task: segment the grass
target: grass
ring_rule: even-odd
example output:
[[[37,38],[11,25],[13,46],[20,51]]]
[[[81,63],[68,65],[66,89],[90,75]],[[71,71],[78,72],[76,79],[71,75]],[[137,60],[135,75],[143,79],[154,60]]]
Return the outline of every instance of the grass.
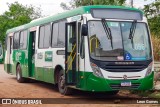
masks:
[[[160,98],[160,92],[157,91],[157,92],[152,93],[149,95],[147,96],[150,98]]]
[[[135,94],[143,98],[160,98],[160,92],[158,91],[131,91],[132,94]]]
[[[135,90],[137,91],[133,90],[129,92],[133,93],[131,94],[135,94],[141,97],[147,97],[145,98],[151,97],[148,95],[150,95],[154,92],[150,91],[145,91]]]
[[[160,61],[160,37],[153,35],[151,36],[153,48],[154,60],[156,61]]]

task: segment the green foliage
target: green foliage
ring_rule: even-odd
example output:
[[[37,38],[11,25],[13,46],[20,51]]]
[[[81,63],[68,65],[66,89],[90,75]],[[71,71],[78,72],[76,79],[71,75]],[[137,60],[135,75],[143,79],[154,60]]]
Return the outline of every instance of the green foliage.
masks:
[[[126,0],[72,0],[68,3],[70,4],[68,6],[67,4],[62,2],[60,6],[65,10],[69,10],[80,6],[95,5],[123,5],[124,4]]]
[[[125,0],[74,0],[74,2],[76,6],[76,7],[90,5],[120,5],[124,4]]]
[[[147,17],[150,28],[150,29],[153,35],[154,34],[156,36],[160,36],[160,29],[159,31],[160,27],[160,0],[158,0],[150,4],[144,6],[144,10],[143,8],[146,17]]]
[[[3,44],[4,43],[6,32],[8,29],[21,25],[28,23],[32,20],[40,17],[41,15],[41,10],[40,8],[36,8],[31,5],[29,6],[26,5],[25,7],[24,5],[17,3],[19,2],[13,2],[15,3],[7,4],[9,8],[9,10],[5,12],[1,15],[0,16],[0,42],[1,40]]]

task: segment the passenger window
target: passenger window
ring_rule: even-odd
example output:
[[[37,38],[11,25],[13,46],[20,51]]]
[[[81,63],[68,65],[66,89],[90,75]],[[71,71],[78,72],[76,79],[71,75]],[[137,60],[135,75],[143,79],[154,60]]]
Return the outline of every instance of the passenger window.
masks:
[[[24,44],[23,41],[24,41],[24,37],[23,32],[20,32],[20,48],[21,50]]]
[[[44,44],[43,48],[49,48],[50,44],[50,38],[51,32],[50,25],[46,25],[45,28],[44,40]]]
[[[57,42],[59,48],[60,47],[64,47],[65,45],[65,22],[67,21],[63,21],[59,22],[59,34]]]
[[[40,27],[39,42],[39,48],[49,48],[50,44],[50,39],[51,31],[50,24],[46,25]]]
[[[54,23],[53,25],[52,36],[52,47],[58,47],[57,41],[58,39],[58,23]]]
[[[26,49],[27,48],[28,36],[28,31],[26,29],[24,32],[24,42],[23,49]]]
[[[14,34],[13,41],[13,49],[19,49],[19,32],[18,32]]]
[[[27,47],[27,40],[28,36],[27,38],[28,34],[27,36],[27,30],[23,31],[21,31],[20,36],[20,49],[26,49]]]
[[[44,34],[44,26],[40,27],[39,42],[39,48],[43,48],[43,44]]]
[[[58,22],[53,24],[52,37],[52,47],[61,48],[63,48],[65,45],[65,26],[66,20],[62,20],[64,21],[60,21]]]

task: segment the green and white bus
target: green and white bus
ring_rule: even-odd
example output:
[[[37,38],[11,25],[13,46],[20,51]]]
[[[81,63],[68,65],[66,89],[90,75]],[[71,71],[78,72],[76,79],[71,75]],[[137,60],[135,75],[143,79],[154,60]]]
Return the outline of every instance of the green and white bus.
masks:
[[[3,47],[1,43],[0,44],[0,63],[3,63]]]
[[[153,78],[154,74],[153,69],[153,55],[149,30],[146,18],[143,16],[143,12],[141,10],[127,7],[115,6],[94,5],[92,6],[86,6],[71,10],[63,13],[34,20],[27,24],[7,30],[7,37],[6,41],[7,45],[7,49],[5,52],[5,58],[4,67],[6,72],[10,74],[15,74],[18,82],[24,82],[29,78],[54,84],[58,84],[58,88],[60,93],[65,95],[70,94],[72,89],[76,89],[94,92],[107,92],[115,94],[121,89],[134,90],[149,90],[153,88]]]

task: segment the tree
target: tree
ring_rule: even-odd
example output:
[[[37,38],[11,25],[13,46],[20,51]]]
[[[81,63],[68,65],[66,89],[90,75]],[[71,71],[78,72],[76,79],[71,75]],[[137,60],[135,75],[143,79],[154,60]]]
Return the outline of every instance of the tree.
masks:
[[[146,18],[147,16],[148,21],[152,34],[154,34],[156,36],[160,36],[160,29],[159,31],[160,27],[160,0],[156,0],[156,1],[150,4],[144,6],[144,10],[143,8]]]
[[[90,5],[123,5],[124,4],[126,0],[71,0],[67,6],[67,4],[62,2],[60,5],[64,10],[68,10],[72,9],[76,7]]]
[[[8,29],[21,25],[28,23],[32,20],[41,17],[41,9],[36,7],[31,6],[33,5],[27,6],[27,5],[25,6],[17,2],[16,2],[9,4],[7,2],[7,4],[9,8],[9,10],[4,12],[1,16],[0,14],[0,42],[1,40],[3,44],[4,43],[6,32]]]
[[[148,22],[150,29],[152,36],[151,34],[152,38],[152,42],[153,48],[154,60],[155,60],[159,61],[160,59],[160,49],[159,51],[160,45],[160,0],[156,0],[156,1],[150,4],[144,6],[144,10],[143,8],[146,18],[147,16]]]

